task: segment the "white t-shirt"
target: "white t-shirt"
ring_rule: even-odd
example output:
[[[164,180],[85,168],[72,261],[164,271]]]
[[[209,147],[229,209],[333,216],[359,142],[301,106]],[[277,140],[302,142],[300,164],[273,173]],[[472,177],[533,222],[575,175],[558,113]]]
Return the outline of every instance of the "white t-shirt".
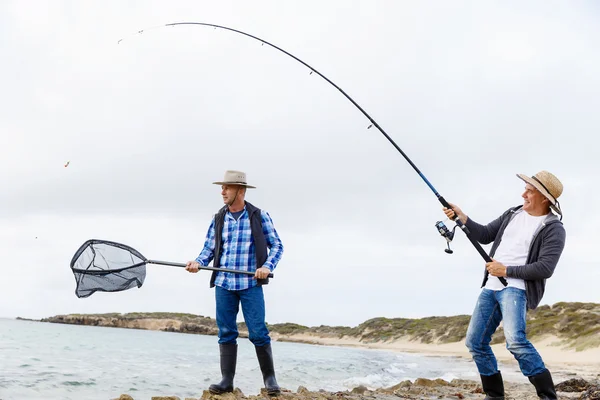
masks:
[[[500,243],[494,255],[494,259],[506,266],[520,266],[526,264],[529,248],[534,234],[547,215],[539,216],[532,216],[525,211],[520,210],[509,223],[504,232]],[[498,278],[489,275],[485,287],[486,289],[495,290],[501,290],[505,288]],[[525,290],[525,283],[522,279],[506,277],[508,287],[513,287]]]

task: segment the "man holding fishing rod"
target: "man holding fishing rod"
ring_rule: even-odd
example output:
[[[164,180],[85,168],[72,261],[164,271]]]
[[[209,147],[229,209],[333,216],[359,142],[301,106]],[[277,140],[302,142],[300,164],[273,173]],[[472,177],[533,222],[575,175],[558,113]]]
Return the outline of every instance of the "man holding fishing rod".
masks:
[[[442,208],[447,217],[453,219],[456,215],[469,230],[473,239],[482,244],[493,243],[490,254],[493,262],[486,263],[481,291],[470,321],[466,337],[466,344],[477,366],[487,399],[504,399],[504,387],[502,377],[490,344],[492,335],[502,320],[508,349],[518,362],[522,372],[535,387],[540,399],[557,399],[553,380],[540,355],[526,336],[526,309],[535,309],[539,304],[544,293],[546,280],[552,276],[564,248],[566,234],[562,222],[562,213],[558,199],[563,190],[563,185],[554,175],[546,171],[542,171],[531,177],[521,174],[516,175],[525,182],[525,189],[522,195],[523,204],[509,209],[498,218],[486,225],[480,225],[462,211],[458,206],[451,204],[452,209]],[[498,278],[503,276],[507,282],[506,288]],[[560,219],[552,211],[560,215]]]
[[[187,262],[186,270],[192,273],[198,272],[198,266],[206,266],[213,260],[213,266],[247,271],[256,271],[255,276],[213,271],[210,282],[210,288],[215,287],[216,309],[216,319],[218,330],[222,379],[220,383],[210,385],[209,392],[219,394],[233,391],[233,382],[236,369],[238,328],[236,320],[241,302],[243,314],[249,333],[249,340],[254,344],[267,393],[272,396],[281,392],[276,380],[269,332],[265,322],[265,307],[262,284],[268,284],[268,276],[276,267],[283,253],[283,245],[268,213],[245,201],[246,188],[256,188],[247,184],[245,172],[228,170],[222,182],[212,182],[222,187],[221,195],[225,204],[217,213],[210,224],[203,248],[196,260]]]

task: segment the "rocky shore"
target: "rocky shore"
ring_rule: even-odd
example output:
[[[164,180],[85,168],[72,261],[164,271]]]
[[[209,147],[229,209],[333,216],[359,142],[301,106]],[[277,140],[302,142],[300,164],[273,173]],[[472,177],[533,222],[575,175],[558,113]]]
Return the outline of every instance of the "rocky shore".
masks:
[[[198,316],[186,314],[168,313],[138,313],[122,314],[110,313],[108,314],[95,314],[83,315],[77,314],[63,315],[59,315],[41,319],[40,322],[58,323],[65,324],[93,326],[133,329],[154,330],[169,332],[211,335],[217,335],[218,331],[215,320],[209,317]],[[240,328],[240,337],[247,337],[247,330],[244,328]]]
[[[318,391],[310,391],[303,387],[299,387],[295,392],[284,389],[277,399],[288,400],[387,400],[410,399],[426,400],[437,399],[472,399],[483,400],[485,396],[482,391],[480,383],[468,380],[453,380],[449,382],[440,379],[432,380],[420,378],[413,382],[405,381],[391,387],[383,389],[371,390],[361,386],[348,391],[330,392],[322,390]],[[558,399],[589,400],[600,400],[600,381],[589,381],[575,378],[556,384]],[[153,400],[260,400],[269,398],[265,390],[257,395],[245,395],[240,389],[236,388],[235,392],[222,395],[212,395],[206,390],[197,397],[157,396],[150,397]],[[525,384],[505,383],[506,400],[539,400],[532,385]],[[124,394],[112,400],[140,400],[128,394]]]

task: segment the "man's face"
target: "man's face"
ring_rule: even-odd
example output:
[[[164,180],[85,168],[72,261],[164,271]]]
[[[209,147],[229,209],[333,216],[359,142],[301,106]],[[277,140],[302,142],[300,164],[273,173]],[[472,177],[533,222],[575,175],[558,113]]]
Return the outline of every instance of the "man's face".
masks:
[[[236,196],[240,187],[239,185],[222,185],[222,190],[221,194],[223,198],[224,203],[229,205],[233,204],[233,202],[236,198]]]
[[[522,196],[524,200],[523,206],[523,210],[530,212],[534,212],[543,210],[545,208],[544,201],[548,201],[544,195],[533,186],[529,184],[526,184],[524,194],[523,192]]]

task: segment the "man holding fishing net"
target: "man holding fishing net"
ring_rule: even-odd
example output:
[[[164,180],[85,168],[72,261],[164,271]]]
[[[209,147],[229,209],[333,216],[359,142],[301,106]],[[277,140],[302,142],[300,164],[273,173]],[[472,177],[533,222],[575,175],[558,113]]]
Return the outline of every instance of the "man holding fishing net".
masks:
[[[216,394],[234,391],[233,381],[236,369],[238,332],[236,319],[240,303],[249,334],[249,340],[254,344],[267,393],[273,395],[281,392],[275,377],[273,358],[269,334],[265,321],[265,306],[262,285],[268,283],[268,276],[276,267],[283,253],[283,245],[268,213],[245,201],[246,189],[255,187],[247,184],[245,172],[228,170],[222,182],[212,182],[222,187],[221,193],[225,205],[217,213],[210,224],[203,248],[196,260],[187,262],[186,270],[193,273],[198,272],[200,266],[206,266],[213,260],[213,267],[250,271],[256,271],[253,276],[218,271],[213,271],[210,282],[210,287],[215,287],[216,309],[216,320],[219,331],[220,362],[222,377],[221,383],[210,385],[209,392]]]
[[[486,225],[480,225],[467,216],[458,206],[451,204],[452,209],[442,208],[448,218],[454,218],[456,214],[462,223],[470,230],[472,238],[483,244],[493,243],[490,254],[493,262],[486,263],[482,288],[467,330],[466,344],[477,366],[487,399],[504,399],[504,387],[502,377],[490,344],[492,335],[502,320],[508,349],[518,362],[522,372],[535,387],[539,398],[551,400],[557,399],[553,380],[540,355],[526,336],[526,309],[535,309],[539,304],[544,293],[546,280],[552,276],[564,248],[566,234],[562,222],[562,213],[558,199],[563,190],[563,185],[554,175],[546,171],[542,171],[531,177],[521,174],[516,175],[526,183],[522,196],[524,200],[522,205],[508,209],[497,219]],[[506,279],[506,286],[500,280],[501,276]],[[560,215],[560,219],[552,211]]]

